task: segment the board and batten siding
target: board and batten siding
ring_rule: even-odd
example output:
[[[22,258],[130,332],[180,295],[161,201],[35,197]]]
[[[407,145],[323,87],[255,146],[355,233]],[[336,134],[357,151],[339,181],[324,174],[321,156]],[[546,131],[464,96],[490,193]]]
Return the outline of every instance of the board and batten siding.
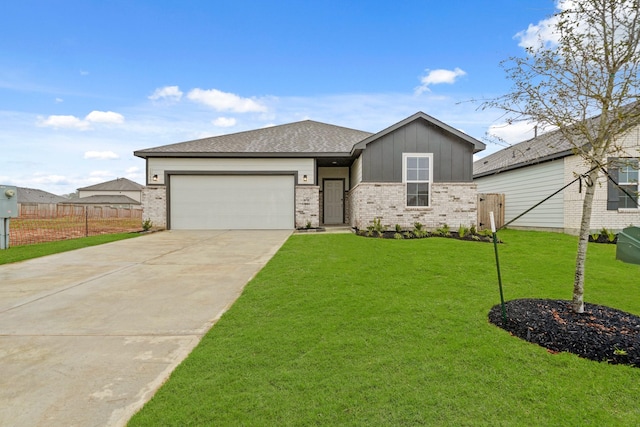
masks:
[[[474,179],[477,185],[478,193],[500,193],[505,194],[505,221],[508,222],[552,194],[564,185],[564,162],[562,158],[553,161]],[[564,225],[564,213],[563,194],[559,193],[513,223],[513,227],[528,227],[546,229],[562,229]]]
[[[434,182],[472,182],[472,167],[473,145],[425,121],[418,120],[410,123],[368,144],[362,155],[362,181],[369,182],[402,182],[402,162],[403,153],[433,153],[434,162],[433,169],[433,176]]]
[[[209,171],[250,172],[273,172],[282,171],[286,172],[297,171],[298,175],[297,180],[298,183],[303,183],[303,176],[307,174],[307,180],[306,184],[315,184],[315,166],[314,159],[310,158],[147,158],[148,175],[147,182],[151,184],[163,185],[165,171],[200,171],[205,172]],[[156,174],[159,180],[153,182],[152,178]]]

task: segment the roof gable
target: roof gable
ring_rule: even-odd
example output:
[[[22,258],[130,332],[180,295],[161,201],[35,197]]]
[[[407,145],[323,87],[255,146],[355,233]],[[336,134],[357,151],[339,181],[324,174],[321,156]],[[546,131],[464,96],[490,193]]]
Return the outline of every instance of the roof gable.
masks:
[[[418,112],[413,115],[377,133],[370,136],[359,142],[353,147],[353,151],[358,150],[365,149],[368,144],[385,136],[412,122],[419,120],[423,120],[442,129],[443,130],[472,145],[474,153],[484,150],[487,146],[478,140],[432,117],[422,112]]]
[[[81,188],[78,189],[78,191],[140,191],[145,187],[142,185],[137,183],[130,180],[126,178],[117,178],[117,179]]]
[[[270,127],[173,144],[136,151],[134,155],[144,158],[151,157],[208,156],[217,155],[251,156],[260,155],[287,155],[291,156],[336,153],[349,154],[354,144],[371,135],[371,133],[309,120]]]

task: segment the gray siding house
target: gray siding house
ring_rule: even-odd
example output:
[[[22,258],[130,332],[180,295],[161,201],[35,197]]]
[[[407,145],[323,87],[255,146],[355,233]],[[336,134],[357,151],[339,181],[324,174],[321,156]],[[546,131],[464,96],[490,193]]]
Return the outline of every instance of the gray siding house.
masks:
[[[147,185],[142,194],[143,214],[157,225],[173,229],[292,229],[298,227],[328,225],[347,225],[359,229],[366,228],[376,218],[389,227],[400,225],[409,229],[417,221],[429,228],[437,228],[446,223],[452,226],[475,224],[476,218],[476,186],[472,179],[473,154],[486,148],[483,143],[423,113],[419,112],[375,134],[309,120],[261,129],[179,143],[135,151],[134,155],[146,160]]]

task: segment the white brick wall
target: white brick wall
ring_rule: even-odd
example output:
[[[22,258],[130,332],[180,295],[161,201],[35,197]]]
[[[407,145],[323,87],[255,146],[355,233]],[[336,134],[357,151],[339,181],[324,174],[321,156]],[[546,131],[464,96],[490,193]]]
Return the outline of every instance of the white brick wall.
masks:
[[[596,231],[604,227],[611,231],[618,231],[631,225],[640,226],[640,210],[607,210],[607,179],[602,172],[595,185],[595,191],[590,229]],[[576,182],[564,191],[564,201],[565,205],[564,216],[565,225],[564,229],[565,233],[577,235],[579,231],[582,213],[582,207],[585,193],[584,182],[582,192],[579,192],[579,184]],[[580,156],[570,156],[565,158],[565,185],[576,178],[577,174],[585,173],[590,169]],[[628,147],[627,153],[617,155],[622,157],[627,156],[640,157],[640,150],[636,147],[634,152],[634,147]],[[627,142],[633,142],[633,138],[627,137]]]
[[[456,228],[461,225],[469,226],[477,222],[477,198],[476,183],[432,183],[431,207],[425,208],[406,208],[405,183],[360,183],[349,192],[350,225],[364,230],[376,218],[380,218],[382,224],[393,230],[397,223],[404,228],[413,228],[414,222],[420,222],[428,229],[435,229],[447,224],[452,228]]]
[[[151,219],[154,228],[166,228],[167,221],[166,212],[166,186],[155,186],[153,187],[146,187],[142,190],[141,199],[143,214],[143,219]]]
[[[295,188],[296,193],[295,202],[295,224],[296,228],[303,227],[310,221],[312,227],[319,227],[319,222],[320,214],[319,210],[320,206],[319,199],[319,186],[300,185]]]

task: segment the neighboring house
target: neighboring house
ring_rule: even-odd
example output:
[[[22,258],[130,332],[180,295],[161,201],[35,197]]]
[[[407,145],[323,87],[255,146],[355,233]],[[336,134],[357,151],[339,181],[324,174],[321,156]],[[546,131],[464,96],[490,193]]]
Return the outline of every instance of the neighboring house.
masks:
[[[70,200],[64,197],[60,196],[41,190],[29,188],[21,187],[16,187],[17,199],[18,204],[55,204]]]
[[[144,186],[125,178],[117,178],[117,179],[78,189],[78,199],[72,199],[74,203],[85,204],[108,205],[115,207],[133,207],[141,205],[141,194]]]
[[[586,173],[590,169],[579,155],[574,154],[573,147],[562,136],[560,132],[556,130],[501,150],[474,162],[474,180],[477,184],[479,193],[499,193],[505,195],[505,222],[510,221],[525,211],[571,182],[580,174]],[[616,142],[622,149],[608,158],[608,170],[613,179],[625,188],[632,195],[636,195],[636,200],[632,200],[601,173],[596,185],[590,228],[594,231],[604,228],[617,231],[630,225],[640,225],[640,211],[637,200],[638,184],[638,160],[640,156],[640,127],[628,132]],[[580,228],[584,190],[580,183],[576,182],[516,221],[508,227],[564,232],[577,235]]]
[[[141,209],[141,203],[127,196],[121,195],[92,195],[94,196],[81,197],[83,198],[66,199],[59,204],[76,205],[82,205],[87,206],[91,205],[96,206],[106,206],[114,208],[133,209]]]
[[[142,198],[144,213],[155,225],[175,229],[292,229],[296,227],[327,225],[349,225],[359,229],[366,228],[377,217],[387,226],[413,227],[415,221],[430,227],[470,225],[476,222],[476,186],[472,180],[473,154],[485,148],[483,143],[421,112],[420,112],[376,134],[308,120],[294,123],[140,150],[133,153],[146,160],[147,185]]]

